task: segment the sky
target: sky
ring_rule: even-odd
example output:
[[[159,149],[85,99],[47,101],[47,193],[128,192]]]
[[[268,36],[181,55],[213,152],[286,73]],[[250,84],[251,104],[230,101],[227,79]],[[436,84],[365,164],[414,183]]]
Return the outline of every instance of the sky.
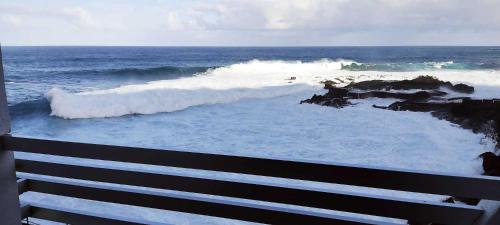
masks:
[[[366,46],[381,45],[385,46],[398,45],[500,45],[500,0],[306,0],[110,0],[0,0],[0,42],[4,45],[52,45],[161,46]]]

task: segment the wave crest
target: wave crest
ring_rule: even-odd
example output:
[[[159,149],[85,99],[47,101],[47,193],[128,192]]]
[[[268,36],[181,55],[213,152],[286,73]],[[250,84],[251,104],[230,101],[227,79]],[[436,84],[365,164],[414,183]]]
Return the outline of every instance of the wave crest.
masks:
[[[241,99],[254,98],[266,98],[283,96],[301,91],[309,90],[311,87],[304,85],[292,85],[287,87],[283,86],[256,89],[242,88],[227,90],[201,89],[194,90],[172,89],[160,89],[138,92],[83,95],[84,94],[71,94],[57,88],[50,90],[46,95],[52,110],[51,115],[68,119],[85,118],[95,118],[114,117],[133,114],[151,114],[163,112],[171,112],[185,109],[192,106],[225,103],[237,101]]]
[[[234,102],[242,99],[255,98],[269,98],[292,94],[317,88],[321,88],[320,82],[327,79],[334,80],[346,84],[355,80],[358,81],[370,79],[409,79],[421,74],[419,69],[418,73],[390,72],[383,74],[377,71],[371,72],[355,72],[348,70],[355,68],[351,65],[361,65],[360,69],[370,69],[370,64],[362,64],[352,61],[323,59],[311,62],[274,60],[270,61],[254,60],[211,69],[193,76],[175,79],[155,81],[142,84],[122,86],[117,88],[78,93],[69,93],[61,89],[56,88],[49,91],[46,96],[50,103],[51,115],[70,119],[79,118],[112,117],[133,114],[148,114],[181,110],[194,106],[212,104]],[[482,76],[464,76],[462,71],[437,69],[425,71],[426,74],[440,77],[450,81],[468,81],[474,83],[491,83],[491,76],[495,77],[497,73],[490,73],[486,71],[477,71]],[[429,64],[428,67],[441,68],[457,64],[451,62]],[[352,66],[346,69],[346,65]]]
[[[240,63],[208,70],[195,76],[171,80],[165,80],[149,82],[144,84],[123,86],[118,88],[78,93],[69,93],[56,87],[45,94],[50,103],[51,115],[70,119],[79,118],[112,117],[133,114],[148,114],[181,110],[192,106],[232,102],[248,98],[269,98],[287,95],[302,91],[310,90],[312,86],[318,85],[323,76],[334,74],[340,70],[342,63],[349,63],[353,61],[325,59],[311,62],[291,61],[270,61],[252,60],[244,63]]]
[[[375,71],[396,72],[419,71],[442,70],[440,69],[453,70],[480,70],[499,69],[500,65],[493,63],[456,63],[452,61],[448,61],[444,62],[435,62],[413,63],[359,63],[355,62],[347,64],[343,64],[341,67],[342,70],[357,71]]]

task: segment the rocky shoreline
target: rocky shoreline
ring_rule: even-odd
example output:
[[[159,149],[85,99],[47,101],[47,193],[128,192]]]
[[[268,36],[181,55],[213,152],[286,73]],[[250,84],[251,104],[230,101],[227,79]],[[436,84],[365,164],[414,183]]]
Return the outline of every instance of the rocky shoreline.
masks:
[[[495,153],[500,147],[500,99],[476,99],[466,96],[448,98],[449,94],[448,91],[452,91],[458,94],[470,94],[474,93],[474,87],[464,84],[454,84],[442,81],[434,77],[426,76],[421,76],[411,80],[394,81],[372,80],[355,83],[353,82],[343,87],[336,87],[337,82],[329,80],[322,82],[325,86],[323,87],[329,91],[323,95],[314,95],[309,99],[304,100],[299,103],[306,103],[339,108],[355,105],[350,101],[354,99],[383,98],[392,99],[396,100],[392,104],[385,106],[373,105],[374,108],[397,111],[430,112],[432,116],[449,121],[465,129],[469,129],[476,133],[483,133],[485,137],[495,141],[496,145]],[[500,157],[493,152],[485,152],[478,156],[483,162],[484,175],[495,176],[500,176]],[[462,202],[471,205],[478,205],[479,199],[473,199],[463,198],[459,196],[452,196],[442,201],[447,203]],[[412,221],[408,221],[408,224],[415,225],[422,225],[422,223]]]
[[[332,107],[341,108],[352,105],[351,100],[356,99],[379,98],[384,98],[395,99],[395,103],[385,106],[373,105],[373,107],[386,110],[400,111],[429,112],[436,118],[446,120],[458,125],[465,129],[469,129],[476,133],[481,133],[496,142],[496,149],[500,148],[500,99],[473,99],[467,96],[448,98],[450,90],[458,94],[470,94],[474,93],[474,87],[464,84],[454,84],[442,81],[434,77],[428,76],[421,76],[411,80],[391,81],[373,80],[351,83],[343,87],[336,87],[337,82],[328,80],[323,82],[328,92],[323,95],[315,95],[310,98],[300,102]],[[484,175],[500,176],[500,157],[493,152],[486,152],[477,157],[484,159],[483,160]]]

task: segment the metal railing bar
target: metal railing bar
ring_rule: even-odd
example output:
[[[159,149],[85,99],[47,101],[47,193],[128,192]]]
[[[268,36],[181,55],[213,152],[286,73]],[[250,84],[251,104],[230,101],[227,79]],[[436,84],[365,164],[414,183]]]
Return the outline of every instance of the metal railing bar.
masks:
[[[3,143],[6,148],[17,151],[73,157],[167,166],[185,168],[208,170],[256,175],[324,182],[388,189],[415,192],[455,196],[481,199],[500,200],[500,193],[497,189],[500,185],[500,178],[485,176],[471,176],[443,173],[383,168],[342,164],[301,161],[289,161],[278,159],[270,159],[188,152],[127,147],[79,143],[3,136]]]
[[[107,225],[160,225],[160,223],[153,223],[136,219],[135,220],[119,217],[90,212],[87,212],[82,210],[72,209],[54,206],[46,204],[35,203],[29,202],[31,203],[20,203],[25,205],[21,209],[22,212],[26,212],[23,214],[23,218],[31,217],[55,222],[59,222],[74,225],[96,225],[98,224]],[[161,225],[167,225],[166,223]]]
[[[328,191],[308,189],[286,185],[267,184],[245,181],[232,181],[163,174],[141,172],[76,165],[71,165],[56,163],[17,159],[15,169],[19,172],[103,182],[173,190],[247,199],[320,208],[389,217],[445,224],[461,224],[466,225],[472,223],[483,211],[475,206],[457,205],[447,203],[431,202],[353,193],[338,191]]]
[[[355,224],[375,224],[394,225],[394,223],[377,221],[331,214],[273,206],[265,205],[229,200],[223,200],[192,196],[187,194],[160,193],[142,190],[119,187],[104,187],[101,185],[70,181],[60,181],[55,179],[38,177],[24,174],[20,176],[29,180],[30,191],[55,195],[122,204],[167,210],[188,213],[261,223],[270,224],[289,224],[306,225],[315,224],[319,225],[326,224],[348,225]]]
[[[29,187],[28,188],[28,183],[26,179],[18,179],[17,181],[18,187],[18,191],[19,195],[20,195],[28,191]]]
[[[22,205],[20,205],[21,211],[21,218],[24,219],[31,216],[31,206],[27,203],[23,202],[19,203]]]

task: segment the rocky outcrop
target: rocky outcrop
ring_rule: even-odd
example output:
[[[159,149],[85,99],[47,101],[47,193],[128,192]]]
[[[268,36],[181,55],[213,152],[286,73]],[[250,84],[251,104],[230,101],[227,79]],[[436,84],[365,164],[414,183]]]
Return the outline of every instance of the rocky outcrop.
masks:
[[[395,99],[395,102],[387,106],[383,106],[373,105],[373,107],[387,110],[402,111],[429,112],[435,117],[446,120],[459,125],[463,128],[470,129],[475,132],[479,132],[496,141],[498,147],[500,147],[500,99],[472,99],[468,96],[453,98],[445,98],[449,94],[442,89],[448,89],[458,93],[470,94],[474,92],[474,88],[468,85],[462,84],[453,84],[449,82],[441,81],[433,77],[426,76],[422,76],[412,80],[392,81],[373,80],[356,83],[352,83],[342,88],[334,87],[337,83],[333,81],[325,81],[324,84],[328,92],[323,95],[315,95],[311,98],[300,102],[341,108],[352,104],[350,100],[355,99],[378,98],[388,98]],[[492,152],[486,152],[478,156],[483,160],[484,175],[500,176],[500,157]],[[455,196],[444,199],[444,202],[451,203],[460,202],[471,205],[477,205],[480,200]],[[423,223],[415,221],[408,221],[408,225],[429,225],[429,223]],[[401,90],[416,90],[402,92]]]
[[[433,77],[425,76],[421,76],[412,80],[394,81],[387,81],[377,80],[365,81],[357,83],[352,83],[343,88],[335,87],[337,82],[329,80],[321,82],[328,91],[325,95],[314,95],[312,98],[301,101],[301,103],[309,103],[340,108],[345,106],[350,105],[349,99],[384,98],[390,98],[415,101],[431,99],[435,97],[443,97],[448,93],[438,90],[442,87],[447,87],[462,91],[467,90],[473,92],[474,88],[464,84],[454,85],[448,82],[441,81]],[[413,90],[415,89],[421,89],[421,91],[411,92],[403,92],[391,91],[394,90]]]
[[[346,88],[351,88],[363,90],[409,90],[413,89],[430,90],[437,90],[441,88],[447,88],[454,91],[461,93],[465,93],[470,94],[474,92],[474,87],[464,84],[458,84],[454,85],[449,82],[445,82],[431,76],[420,76],[416,78],[411,80],[392,81],[376,80],[364,81],[347,85]]]
[[[484,99],[478,100],[467,98],[449,100],[451,99],[429,102],[421,102],[408,100],[402,101],[398,101],[387,106],[373,106],[377,108],[387,109],[397,111],[406,111],[429,112],[434,116],[440,119],[444,119],[459,125],[464,128],[473,130],[475,132],[483,133],[488,137],[500,144],[500,99]]]
[[[479,157],[484,160],[483,161],[482,165],[486,175],[496,176],[500,176],[500,156],[495,155],[493,152],[486,152],[479,155]]]
[[[474,132],[482,133],[496,142],[500,148],[500,99],[472,99],[468,96],[452,98],[445,98],[449,94],[442,89],[445,88],[455,92],[468,94],[474,92],[474,88],[465,84],[453,84],[449,82],[445,82],[429,76],[421,76],[412,80],[390,81],[375,80],[352,83],[342,88],[335,87],[336,82],[324,82],[327,93],[323,95],[314,95],[312,98],[301,101],[301,103],[308,103],[341,108],[352,104],[350,100],[355,99],[378,98],[388,98],[395,99],[395,102],[387,106],[383,106],[373,105],[373,107],[387,110],[402,111],[429,112],[437,118],[446,120],[459,125],[463,128],[470,129]],[[495,155],[492,151],[479,156],[483,161],[483,168],[486,175],[500,176],[500,157]],[[399,90],[415,90],[417,91],[403,92]]]
[[[446,92],[436,91],[418,91],[414,93],[397,92],[377,91],[359,92],[361,91],[351,91],[347,88],[343,88],[329,87],[328,92],[324,95],[314,95],[309,99],[304,100],[299,103],[306,103],[317,104],[325,106],[332,106],[337,108],[341,108],[351,104],[348,100],[351,99],[381,98],[387,98],[402,99],[414,101],[423,100],[429,99],[433,97],[437,97],[446,95]]]
[[[314,95],[309,99],[304,100],[299,103],[301,104],[305,103],[316,104],[326,106],[330,106],[338,108],[342,108],[343,107],[351,104],[347,98],[348,93],[349,95],[349,90],[344,88],[340,88],[332,87],[325,83],[325,88],[327,88],[328,86],[329,91],[324,95]]]

